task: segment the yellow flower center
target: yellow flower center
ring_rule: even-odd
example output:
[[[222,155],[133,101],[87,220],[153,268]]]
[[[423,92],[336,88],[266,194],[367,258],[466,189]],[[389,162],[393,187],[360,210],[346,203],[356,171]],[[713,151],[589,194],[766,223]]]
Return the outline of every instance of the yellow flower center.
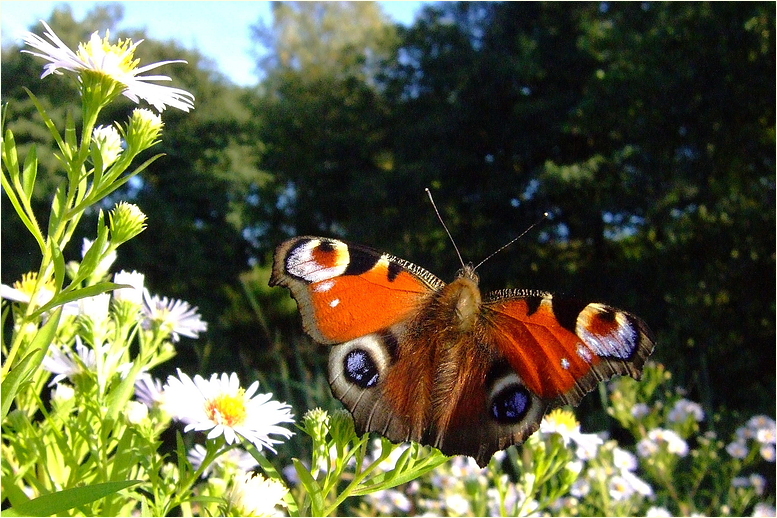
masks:
[[[545,418],[555,424],[558,429],[563,428],[571,431],[577,428],[579,425],[573,413],[559,408],[557,408],[550,412]]]
[[[241,388],[236,395],[227,394],[221,395],[207,402],[206,412],[209,418],[215,423],[232,427],[236,425],[244,422],[247,411],[243,395],[244,391]]]
[[[139,65],[139,60],[133,59],[135,47],[130,39],[120,40],[115,44],[110,44],[108,38],[109,36],[107,32],[105,38],[100,39],[95,33],[86,44],[80,43],[76,55],[85,62],[92,64],[95,70],[98,70],[111,77],[118,78],[130,73]]]
[[[29,299],[37,305],[42,305],[51,300],[54,294],[54,280],[50,279],[38,286],[38,276],[37,272],[30,272],[23,274],[21,281],[14,282],[13,287],[31,298]]]

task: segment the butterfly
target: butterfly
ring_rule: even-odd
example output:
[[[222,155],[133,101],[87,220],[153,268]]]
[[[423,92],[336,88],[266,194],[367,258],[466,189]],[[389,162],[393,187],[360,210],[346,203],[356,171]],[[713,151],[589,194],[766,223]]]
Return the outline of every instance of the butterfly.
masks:
[[[495,452],[520,443],[537,430],[545,411],[567,404],[575,405],[600,382],[616,375],[629,375],[638,379],[655,343],[653,333],[639,317],[602,303],[585,303],[533,290],[507,289],[481,294],[475,268],[465,265],[449,285],[428,271],[408,261],[362,245],[324,237],[302,236],[283,241],[275,251],[270,286],[286,286],[297,302],[304,330],[317,342],[332,346],[327,363],[331,392],[351,411],[358,432],[377,432],[394,442],[413,441],[435,447],[447,455],[463,454],[472,457],[484,467]]]

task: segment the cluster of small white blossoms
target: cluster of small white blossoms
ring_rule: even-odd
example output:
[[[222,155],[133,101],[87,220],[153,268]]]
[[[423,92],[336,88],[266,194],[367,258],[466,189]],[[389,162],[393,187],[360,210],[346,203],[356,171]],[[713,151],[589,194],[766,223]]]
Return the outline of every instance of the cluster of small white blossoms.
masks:
[[[775,462],[775,443],[776,431],[775,420],[765,415],[756,415],[749,419],[747,423],[736,430],[736,439],[726,446],[726,451],[733,457],[739,459],[743,459],[747,457],[752,447],[757,448],[762,458],[768,462]]]
[[[480,468],[474,459],[466,456],[456,456],[430,474],[430,484],[437,492],[432,494],[417,480],[402,488],[384,490],[367,495],[366,499],[376,512],[386,515],[399,515],[413,513],[428,516],[467,516],[477,512],[473,507],[472,494],[485,492],[485,512],[490,516],[515,515],[535,515],[539,510],[539,502],[527,497],[520,484],[516,483],[506,474],[500,474],[499,488],[494,485],[493,475],[488,467]],[[565,447],[575,450],[575,459],[564,468],[579,474],[586,463],[597,455],[604,441],[599,435],[582,433],[579,424],[569,411],[555,410],[544,417],[535,438],[543,441],[555,435],[560,436]],[[392,470],[394,465],[407,446],[403,445],[393,450],[391,455],[379,465],[378,469],[384,471]],[[372,444],[373,458],[379,458],[382,443],[377,440]],[[507,454],[504,450],[494,453],[495,462],[501,463]],[[588,491],[581,485],[577,490]],[[564,499],[559,499],[558,504],[563,504]]]
[[[102,335],[104,340],[87,346],[80,335],[75,336],[74,348],[64,344],[52,343],[42,365],[47,370],[55,374],[49,385],[55,385],[65,379],[95,368],[99,364],[106,375],[113,372],[125,373],[132,367],[131,363],[117,364],[124,351],[114,351],[110,343],[109,323],[111,303],[125,302],[137,305],[140,310],[141,325],[145,329],[157,328],[165,336],[176,342],[183,336],[195,338],[207,329],[207,323],[201,319],[196,307],[191,307],[187,302],[153,295],[144,286],[144,274],[122,271],[114,274],[113,281],[117,284],[130,286],[115,291],[81,299],[63,304],[63,315],[88,321],[92,329],[102,329],[106,331]],[[54,288],[45,283],[39,287],[36,282],[38,276],[27,274],[12,286],[2,285],[2,298],[13,301],[28,304],[34,300],[37,306],[42,306],[51,300],[54,294]],[[107,255],[96,268],[96,274],[101,277],[108,271],[116,257],[115,252]],[[84,239],[81,255],[85,256],[93,246],[92,241]],[[99,354],[101,362],[95,359]]]

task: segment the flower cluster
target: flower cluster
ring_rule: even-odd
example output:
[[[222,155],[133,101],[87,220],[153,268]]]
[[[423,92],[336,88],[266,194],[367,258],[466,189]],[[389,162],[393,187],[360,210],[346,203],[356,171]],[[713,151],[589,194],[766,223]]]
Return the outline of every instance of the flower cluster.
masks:
[[[737,430],[734,440],[726,446],[711,433],[699,431],[706,414],[699,404],[681,396],[682,390],[673,391],[668,387],[669,377],[660,365],[649,365],[645,370],[642,384],[624,378],[611,384],[611,402],[620,402],[643,398],[635,412],[625,406],[612,414],[622,425],[632,425],[635,413],[652,426],[635,433],[633,446],[626,447],[609,437],[608,432],[584,433],[571,412],[559,408],[545,416],[538,431],[522,445],[497,453],[486,468],[480,468],[471,458],[460,456],[451,458],[431,472],[404,484],[369,493],[346,509],[348,514],[394,516],[412,515],[445,516],[630,516],[710,516],[722,513],[732,515],[774,516],[773,491],[760,473],[748,473],[761,462],[771,462],[769,452],[761,454],[762,447],[774,444],[774,421],[764,416],[755,416]],[[378,471],[391,473],[408,453],[408,445],[388,446],[384,440],[372,440],[368,457]],[[737,452],[735,459],[720,454],[725,450]],[[289,478],[296,484],[305,485],[304,480]],[[643,394],[645,383],[651,390]]]
[[[744,426],[740,427],[736,430],[736,439],[726,446],[726,450],[731,457],[739,459],[745,459],[751,450],[756,449],[764,460],[768,462],[775,462],[775,439],[776,433],[775,420],[765,415],[758,415],[751,418]]]
[[[10,286],[2,285],[3,312],[13,325],[10,344],[3,344],[3,476],[4,512],[22,515],[139,515],[164,516],[201,505],[201,515],[263,516],[278,514],[286,507],[288,492],[272,469],[263,476],[250,470],[268,465],[264,455],[293,434],[281,425],[293,423],[289,406],[273,400],[271,394],[258,394],[258,382],[243,390],[235,373],[191,378],[180,372],[165,384],[148,374],[155,367],[173,357],[180,337],[196,338],[208,328],[197,309],[186,302],[154,295],[145,287],[145,275],[135,271],[110,274],[119,247],[145,230],[146,217],[138,206],[120,200],[107,214],[98,209],[96,239],[83,241],[80,260],[65,263],[68,244],[85,212],[104,205],[105,199],[153,160],[129,172],[134,158],[158,142],[163,126],[159,112],[171,106],[188,112],[193,106],[193,94],[153,83],[171,78],[142,74],[174,60],[139,67],[133,55],[139,43],[126,40],[113,43],[95,33],[74,52],[44,22],[44,37],[30,33],[23,39],[33,50],[23,50],[47,61],[42,75],[73,73],[81,95],[81,128],[70,116],[62,133],[33,94],[29,94],[57,145],[65,177],[47,215],[47,235],[40,227],[31,202],[36,183],[38,160],[34,150],[20,161],[12,131],[4,130],[1,143],[3,192],[42,251],[41,267]],[[137,107],[126,122],[96,126],[101,110],[121,94],[135,102],[148,101],[157,112]],[[176,463],[169,462],[170,453],[161,449],[160,435],[170,427],[172,418],[185,424]],[[189,432],[207,432],[203,445],[193,445],[197,435]],[[186,454],[185,443],[194,446]]]

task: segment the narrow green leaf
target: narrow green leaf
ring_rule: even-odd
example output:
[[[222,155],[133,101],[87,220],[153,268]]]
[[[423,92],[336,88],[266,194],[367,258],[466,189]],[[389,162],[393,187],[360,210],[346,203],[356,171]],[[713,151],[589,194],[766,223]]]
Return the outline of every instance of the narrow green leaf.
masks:
[[[19,176],[19,165],[15,142],[15,139],[11,130],[6,130],[2,148],[2,158],[3,164],[8,172],[11,179],[15,181]]]
[[[292,461],[298,475],[300,482],[305,488],[310,496],[311,502],[311,516],[319,516],[324,509],[325,505],[323,492],[319,483],[315,480],[310,472],[298,459],[294,458]]]
[[[16,192],[4,173],[0,178],[2,181],[2,187],[9,199],[17,214],[29,231],[35,237],[42,252],[45,246],[43,238],[38,227],[37,222],[29,217],[26,212],[25,208],[16,194]]]
[[[121,490],[141,482],[140,480],[108,482],[73,488],[44,495],[2,512],[2,516],[6,516],[6,512],[13,511],[15,515],[38,516],[48,516],[62,513],[75,507],[88,504],[117,492]]]
[[[107,418],[116,419],[120,411],[125,408],[127,403],[135,393],[135,382],[138,374],[144,366],[141,362],[134,362],[132,367],[116,389],[112,390],[108,398],[108,407]]]
[[[61,291],[64,283],[66,266],[63,254],[57,243],[52,240],[49,241],[50,253],[54,268],[54,272],[55,288],[57,292]]]
[[[56,125],[48,115],[46,111],[35,95],[28,89],[25,86],[24,89],[32,101],[55,140],[59,148],[64,151],[65,145],[57,128]]]
[[[66,158],[72,159],[76,154],[79,148],[77,140],[77,136],[75,124],[75,121],[70,111],[68,111],[66,116],[65,129],[65,143],[67,147],[67,150],[63,149],[63,153],[66,153]]]
[[[132,286],[122,284],[118,284],[111,282],[104,281],[82,288],[64,292],[57,295],[48,303],[37,310],[32,316],[36,316],[50,310],[55,307],[83,298],[95,296],[100,294],[106,292],[121,288],[128,288]]]
[[[30,374],[37,369],[55,336],[62,312],[60,307],[50,315],[47,321],[38,331],[27,349],[29,353],[14,366],[3,381],[0,390],[2,416],[3,420],[8,413],[11,405],[22,383],[26,381]]]
[[[52,201],[51,212],[49,217],[48,234],[50,236],[54,235],[64,215],[66,208],[66,200],[67,192],[65,183],[61,182],[57,188],[54,198]]]
[[[104,170],[104,165],[101,153],[97,145],[92,145],[90,148],[90,155],[93,166],[92,188],[96,190],[100,188],[102,182]]]
[[[19,486],[19,484],[13,483],[18,481],[21,477],[18,476],[14,477],[8,475],[4,477],[2,489],[3,498],[7,498],[11,506],[22,504],[30,500],[29,498]],[[23,516],[19,514],[13,514],[14,512],[7,514],[4,510],[1,516]]]
[[[111,175],[105,175],[103,188],[95,190],[88,196],[74,207],[70,212],[71,214],[83,209],[87,206],[91,205],[104,198],[123,185],[133,177],[140,173],[153,162],[165,154],[159,154],[150,158],[130,173],[117,179],[113,177],[114,168],[111,169]]]
[[[77,276],[73,281],[73,284],[77,284],[91,275],[97,268],[107,247],[109,235],[109,229],[105,223],[103,211],[101,210],[98,217],[98,223],[97,236],[89,249],[84,256],[79,266]]]
[[[37,174],[38,162],[37,153],[37,149],[35,145],[32,145],[26,157],[22,173],[21,186],[27,202],[29,203],[32,197]]]

